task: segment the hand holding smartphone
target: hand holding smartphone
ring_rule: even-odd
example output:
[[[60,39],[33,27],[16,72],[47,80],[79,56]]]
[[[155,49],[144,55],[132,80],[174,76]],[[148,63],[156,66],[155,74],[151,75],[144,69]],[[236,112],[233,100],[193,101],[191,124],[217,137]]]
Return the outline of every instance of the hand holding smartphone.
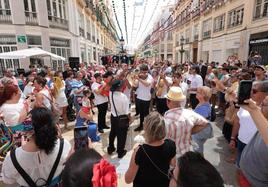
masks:
[[[242,80],[244,81],[240,81],[238,92],[238,104],[241,105],[247,105],[248,103],[243,102],[248,99],[250,99],[251,92],[252,86],[252,81],[250,80]]]
[[[86,126],[82,126],[80,127],[75,127],[74,130],[74,149],[77,150],[84,149],[88,149],[89,142],[88,135],[88,127]]]

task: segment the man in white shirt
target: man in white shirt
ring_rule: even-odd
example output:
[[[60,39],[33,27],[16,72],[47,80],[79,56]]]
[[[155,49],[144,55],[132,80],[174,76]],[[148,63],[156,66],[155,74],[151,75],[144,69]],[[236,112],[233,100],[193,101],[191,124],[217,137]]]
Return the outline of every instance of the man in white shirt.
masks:
[[[109,136],[109,145],[107,149],[108,154],[112,154],[115,150],[114,141],[117,136],[117,148],[118,158],[122,158],[127,152],[125,149],[125,146],[129,124],[130,115],[129,106],[129,101],[127,97],[123,92],[122,94],[123,88],[123,81],[121,80],[115,80],[113,83],[109,97],[111,108],[111,130]],[[126,121],[126,124],[121,124],[118,122],[119,118],[119,116],[128,118],[128,121]]]
[[[95,97],[95,105],[97,106],[98,110],[98,131],[101,133],[105,132],[102,130],[110,127],[106,126],[106,115],[108,107],[108,97],[103,94],[103,92],[106,86],[102,81],[102,78],[100,73],[96,73],[94,76],[96,80],[93,84],[92,83],[91,89]]]
[[[141,64],[140,69],[140,73],[138,77],[138,86],[136,91],[137,97],[137,102],[139,107],[140,117],[140,126],[135,129],[135,131],[139,131],[143,130],[143,122],[145,117],[149,114],[149,110],[151,97],[151,90],[153,82],[153,79],[151,75],[149,74],[148,73],[149,69],[147,65],[145,64]]]
[[[189,77],[187,82],[189,86],[188,92],[190,93],[190,101],[192,109],[196,109],[195,108],[198,104],[199,102],[196,97],[197,88],[203,86],[203,81],[202,77],[198,74],[197,74],[199,71],[199,67],[197,66],[193,66],[193,68],[192,66],[190,70],[191,72],[191,76]]]

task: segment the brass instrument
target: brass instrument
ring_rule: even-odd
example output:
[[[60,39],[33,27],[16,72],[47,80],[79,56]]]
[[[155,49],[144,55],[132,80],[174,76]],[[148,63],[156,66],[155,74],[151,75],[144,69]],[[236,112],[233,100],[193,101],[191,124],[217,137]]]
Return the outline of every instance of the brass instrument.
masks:
[[[132,88],[133,87],[137,87],[138,85],[138,81],[137,77],[139,73],[139,71],[135,70],[136,71],[131,71],[127,76],[126,78],[129,82]]]

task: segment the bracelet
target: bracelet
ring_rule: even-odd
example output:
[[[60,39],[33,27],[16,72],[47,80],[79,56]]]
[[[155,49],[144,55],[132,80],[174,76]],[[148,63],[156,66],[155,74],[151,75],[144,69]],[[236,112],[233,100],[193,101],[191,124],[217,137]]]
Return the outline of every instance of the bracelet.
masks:
[[[236,142],[237,141],[235,137],[231,137],[231,140],[234,140]]]

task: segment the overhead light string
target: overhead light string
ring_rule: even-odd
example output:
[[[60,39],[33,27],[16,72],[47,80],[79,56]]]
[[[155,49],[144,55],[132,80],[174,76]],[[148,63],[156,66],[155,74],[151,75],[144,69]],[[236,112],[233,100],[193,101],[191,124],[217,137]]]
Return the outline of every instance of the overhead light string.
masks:
[[[126,40],[128,45],[128,35],[127,28],[126,15],[126,9],[125,0],[123,0],[124,16],[125,28],[126,36]]]
[[[123,37],[122,29],[121,28],[119,23],[118,18],[116,13],[114,0],[112,0],[113,11],[114,13],[117,24],[120,31],[121,37]]]

